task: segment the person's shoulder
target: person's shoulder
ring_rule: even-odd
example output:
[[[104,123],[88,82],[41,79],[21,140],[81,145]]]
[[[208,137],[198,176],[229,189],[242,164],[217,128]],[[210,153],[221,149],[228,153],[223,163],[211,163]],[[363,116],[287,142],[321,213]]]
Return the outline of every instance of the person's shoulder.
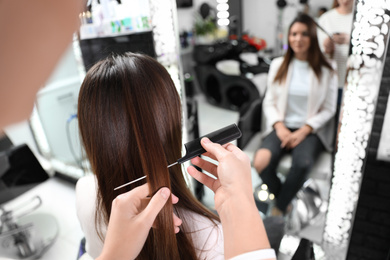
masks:
[[[272,63],[276,63],[274,64],[279,63],[280,63],[284,60],[284,56],[280,56],[275,58],[272,60]]]
[[[76,184],[76,190],[78,189],[82,189],[87,187],[90,188],[91,186],[95,186],[96,181],[96,177],[93,175],[87,175],[78,179],[77,183]]]
[[[318,18],[318,22],[321,24],[330,19],[331,19],[338,14],[336,10],[335,9],[331,9],[329,10],[323,14]]]
[[[330,17],[336,15],[338,15],[339,14],[335,8],[331,9],[324,13],[320,18],[323,17]]]
[[[282,63],[284,59],[284,56],[279,56],[281,57],[277,57],[273,59],[270,65],[272,67],[279,67]]]
[[[97,187],[96,178],[94,175],[89,175],[79,178],[76,184],[75,190],[76,194],[76,198],[87,196],[89,197],[92,196],[96,196],[96,191]]]
[[[217,227],[220,223],[205,216],[188,210],[183,209],[179,209],[181,214],[183,215],[186,220],[187,220],[190,227],[190,232],[196,232],[201,230],[205,230],[205,229]]]
[[[222,225],[218,221],[212,220],[205,216],[191,211],[185,210],[181,210],[181,212],[185,218],[187,228],[186,232],[190,234],[197,252],[199,259],[224,259],[224,249]]]
[[[202,240],[206,241],[210,239],[213,240],[219,240],[223,238],[222,227],[221,223],[215,220],[209,218],[205,216],[188,210],[180,209],[180,214],[183,219],[186,223],[187,229],[186,231],[190,233],[195,240]]]

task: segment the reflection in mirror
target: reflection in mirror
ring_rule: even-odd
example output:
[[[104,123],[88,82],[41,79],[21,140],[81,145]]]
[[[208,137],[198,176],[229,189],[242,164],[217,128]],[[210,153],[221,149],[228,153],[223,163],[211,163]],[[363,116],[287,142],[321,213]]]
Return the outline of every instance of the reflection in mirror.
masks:
[[[345,79],[345,59],[348,55],[349,39],[353,17],[353,1],[340,1],[348,5],[346,14],[338,7],[332,9],[333,1],[264,1],[246,0],[244,1],[229,1],[229,12],[234,18],[234,30],[238,27],[249,35],[263,39],[267,46],[259,51],[241,47],[240,39],[233,45],[216,40],[212,43],[195,44],[192,49],[187,47],[182,49],[182,53],[184,73],[189,73],[195,80],[191,81],[197,91],[198,112],[200,135],[234,121],[238,123],[244,135],[237,143],[252,158],[260,143],[260,126],[261,116],[259,112],[262,106],[261,101],[256,103],[250,97],[256,100],[261,100],[264,95],[266,87],[267,74],[270,62],[274,57],[282,55],[286,46],[289,24],[299,11],[309,12],[327,33],[320,32],[319,41],[321,49],[325,52],[324,40],[330,35],[332,43],[343,48],[343,60],[339,65],[339,100],[334,109],[339,110]],[[288,218],[287,228],[293,236],[290,241],[296,238],[307,238],[318,244],[323,243],[323,232],[326,216],[332,172],[334,153],[330,152],[323,152],[316,161],[309,175],[310,180],[298,194],[297,198],[293,201],[294,205],[292,213]],[[257,173],[253,171],[254,194],[260,210],[268,214],[274,200],[273,194],[268,193],[267,188],[262,183]],[[340,23],[325,14],[321,20],[317,13],[324,7],[331,12],[340,12],[347,21],[341,23],[344,28],[331,28],[331,22],[335,21],[340,27]],[[179,21],[179,27],[181,32],[188,30],[189,9],[178,9]],[[291,157],[287,157],[281,161],[277,171],[286,174],[291,166]],[[281,248],[287,255],[295,250],[299,244],[299,240],[295,243],[282,243]],[[208,193],[207,188],[202,201],[212,206],[213,201],[207,201]],[[219,1],[207,1],[211,6],[218,10]],[[333,53],[328,56],[334,60],[339,60],[339,54]],[[226,50],[233,49],[242,53],[236,56]],[[235,86],[239,85],[239,90],[232,95],[233,81]],[[238,2],[241,8],[238,12],[232,6]],[[193,12],[197,12],[198,3],[194,1]],[[336,37],[343,35],[343,42]],[[259,67],[263,65],[266,69],[260,71]],[[246,101],[252,104],[247,106],[243,105]],[[333,121],[337,124],[338,114]],[[234,14],[242,12],[238,17]],[[253,88],[257,94],[252,94]],[[247,85],[244,81],[251,81]],[[249,118],[251,122],[244,121]],[[187,64],[193,64],[193,68]],[[337,132],[335,126],[333,132]],[[317,252],[318,256],[322,253]],[[190,55],[195,57],[191,59]]]

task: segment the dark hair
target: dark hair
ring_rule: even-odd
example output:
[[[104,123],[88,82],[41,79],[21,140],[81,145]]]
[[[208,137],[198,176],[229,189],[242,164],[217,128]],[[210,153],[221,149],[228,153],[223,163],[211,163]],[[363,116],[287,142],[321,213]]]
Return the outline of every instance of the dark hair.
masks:
[[[291,28],[295,23],[303,23],[308,27],[308,31],[310,39],[310,46],[308,51],[309,53],[307,60],[310,66],[315,73],[318,79],[322,78],[321,77],[321,68],[324,66],[332,70],[333,70],[331,66],[323,54],[319,46],[317,35],[317,27],[315,21],[309,16],[305,14],[299,14],[292,22],[289,27],[288,33],[290,34]],[[287,76],[288,68],[291,61],[294,56],[294,52],[291,47],[289,42],[288,44],[288,48],[283,61],[273,81],[280,83],[284,82]]]
[[[174,162],[181,157],[182,138],[181,131],[182,124],[181,102],[173,81],[164,67],[151,57],[139,54],[128,53],[121,55],[114,55],[99,62],[88,71],[80,89],[78,105],[78,116],[80,132],[85,151],[98,182],[98,196],[96,218],[96,227],[101,219],[100,214],[103,214],[103,220],[107,225],[109,218],[113,199],[122,192],[129,190],[144,183],[144,181],[135,183],[118,191],[114,191],[115,187],[146,175],[148,184],[152,193],[164,186],[170,188],[173,194],[180,198],[179,202],[175,205],[175,209],[182,209],[194,212],[207,217],[212,221],[219,219],[196,200],[188,188],[182,172],[180,166],[171,167],[167,169],[168,164]],[[196,254],[190,235],[186,233],[187,227],[185,216],[180,215],[180,210],[174,211],[183,221],[180,232],[175,236],[172,218],[174,207],[169,199],[155,221],[157,227],[151,230],[143,249],[137,259],[196,259]]]
[[[337,8],[339,5],[338,0],[334,0],[332,5],[332,9],[335,8]]]
[[[328,11],[329,10],[325,7],[320,7],[319,10],[320,11],[324,13]]]

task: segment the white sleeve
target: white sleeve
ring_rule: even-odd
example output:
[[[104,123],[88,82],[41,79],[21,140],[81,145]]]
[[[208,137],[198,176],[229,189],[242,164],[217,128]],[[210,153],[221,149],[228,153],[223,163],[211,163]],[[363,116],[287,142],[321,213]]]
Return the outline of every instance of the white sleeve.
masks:
[[[276,259],[276,255],[274,249],[261,249],[263,250],[258,250],[242,254],[241,254],[230,259],[231,260],[261,260]]]

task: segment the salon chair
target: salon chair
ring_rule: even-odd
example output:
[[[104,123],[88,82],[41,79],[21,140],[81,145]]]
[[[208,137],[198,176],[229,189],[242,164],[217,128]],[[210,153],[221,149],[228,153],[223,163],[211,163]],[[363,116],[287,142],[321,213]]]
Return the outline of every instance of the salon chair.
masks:
[[[214,65],[197,65],[195,69],[199,86],[201,90],[205,95],[208,102],[219,107],[236,111],[239,111],[243,105],[248,104],[261,97],[255,84],[243,75],[228,75],[221,72]]]
[[[198,65],[215,65],[218,61],[223,60],[240,60],[239,55],[245,52],[257,52],[257,50],[246,41],[241,39],[235,40],[226,40],[218,41],[214,44],[202,45],[195,45],[193,51],[193,58],[194,62]]]
[[[0,258],[3,257],[15,259],[38,259],[55,240],[58,234],[58,228],[56,220],[51,216],[47,214],[32,213],[41,206],[42,202],[39,196],[34,196],[31,198],[21,200],[20,196],[38,184],[43,182],[49,178],[48,174],[43,169],[27,145],[12,146],[11,142],[4,141],[5,136],[1,144],[8,143],[8,147],[2,146],[3,151],[0,152],[0,254]]]
[[[319,213],[325,203],[323,198],[328,196],[327,191],[321,194],[317,182],[323,182],[330,183],[333,156],[331,152],[324,151],[319,156],[309,173],[308,178],[302,188],[297,194],[296,198],[293,202],[296,209],[299,205],[300,211],[295,210],[292,213],[296,215],[288,216],[296,223],[288,228],[295,231],[296,231],[303,227],[308,225],[313,218]],[[238,126],[242,133],[242,137],[237,140],[237,146],[248,154],[248,155],[252,161],[261,141],[261,135],[260,133],[263,127],[262,112],[262,100],[258,99],[250,104],[244,106],[240,111]],[[282,158],[277,168],[277,172],[282,176],[286,176],[291,167],[292,157],[290,154],[286,154]],[[265,213],[268,209],[268,203],[263,203],[257,200],[259,210]],[[258,187],[255,191],[255,196],[262,189],[265,187]],[[303,210],[307,213],[302,214]]]
[[[210,45],[198,45],[194,47],[193,58],[196,64],[194,68],[198,85],[209,103],[219,107],[235,111],[239,111],[241,107],[254,101],[262,96],[262,92],[257,85],[256,80],[253,80],[256,74],[264,73],[268,72],[269,66],[260,57],[256,65],[248,64],[241,58],[242,53],[251,54],[257,57],[257,50],[245,41],[240,39],[236,40],[225,41]]]

